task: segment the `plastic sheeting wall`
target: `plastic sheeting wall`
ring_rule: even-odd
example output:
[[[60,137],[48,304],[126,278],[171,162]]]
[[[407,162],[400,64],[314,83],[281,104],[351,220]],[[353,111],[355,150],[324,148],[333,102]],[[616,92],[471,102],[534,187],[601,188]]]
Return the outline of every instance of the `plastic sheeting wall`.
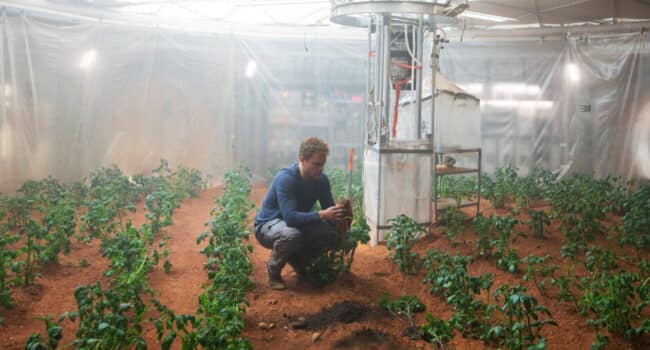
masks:
[[[163,157],[173,166],[180,165],[197,168],[217,178],[241,161],[262,176],[297,159],[298,145],[306,136],[315,135],[327,139],[333,147],[329,163],[343,165],[350,146],[361,146],[366,51],[359,41],[332,40],[306,35],[295,35],[291,38],[173,31],[102,23],[57,24],[23,15],[12,15],[3,10],[0,28],[0,191],[12,191],[28,179],[40,179],[50,175],[65,181],[82,178],[98,166],[116,164],[128,174],[151,171]],[[257,69],[246,73],[250,60],[257,62]]]
[[[0,24],[0,191],[11,191],[28,179],[40,179],[50,174],[65,181],[80,178],[99,165],[117,164],[129,174],[153,169],[164,156],[173,166],[180,164],[198,168],[217,177],[240,161],[244,161],[262,177],[296,159],[297,146],[306,135],[326,137],[333,149],[328,165],[343,165],[350,146],[363,144],[363,125],[367,67],[367,39],[350,40],[300,33],[290,38],[269,33],[265,36],[189,33],[98,23],[60,25],[4,12]],[[537,40],[514,42],[465,42],[447,44],[441,55],[441,70],[451,80],[481,99],[481,141],[486,172],[512,162],[525,171],[536,165],[554,170],[592,172],[601,177],[613,172],[627,179],[650,178],[650,71],[648,34],[634,33],[570,38],[556,41]],[[257,73],[248,79],[244,73],[249,60],[257,62]]]
[[[566,173],[570,172],[593,173],[600,178],[615,173],[626,179],[650,179],[650,82],[650,44],[646,33],[593,35],[553,41],[537,40],[511,42],[468,42],[448,44],[441,57],[441,69],[453,81],[480,98],[482,115],[481,138],[485,171],[490,172],[499,166],[515,163],[524,173],[537,166]]]
[[[0,190],[13,190],[28,179],[39,179],[50,175],[63,180],[79,179],[101,165],[117,164],[127,173],[150,171],[165,157],[172,165],[182,164],[218,174],[233,164],[232,136],[234,128],[233,75],[230,71],[233,47],[233,41],[209,35],[191,35],[94,23],[59,26],[21,16],[8,16],[5,12],[2,17],[0,54],[2,93],[0,112]]]

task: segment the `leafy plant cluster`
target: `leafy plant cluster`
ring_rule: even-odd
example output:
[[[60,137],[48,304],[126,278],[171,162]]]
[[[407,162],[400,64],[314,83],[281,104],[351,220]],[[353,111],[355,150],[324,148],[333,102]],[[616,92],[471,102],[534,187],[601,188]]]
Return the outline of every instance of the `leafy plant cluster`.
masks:
[[[465,228],[465,221],[467,218],[463,212],[462,213],[459,207],[450,207],[441,211],[438,221],[442,228],[444,228],[447,234],[447,236],[450,240],[453,247],[457,242],[457,238],[462,238],[462,234]]]
[[[159,261],[160,255],[153,245],[152,218],[149,214],[152,209],[145,204],[147,222],[140,228],[134,227],[128,219],[123,224],[123,215],[126,210],[133,210],[141,190],[116,167],[97,169],[91,176],[87,190],[82,192],[80,184],[75,185],[76,193],[85,193],[88,197],[77,202],[87,203],[87,211],[82,217],[82,225],[88,234],[87,239],[102,237],[101,253],[111,261],[109,267],[104,274],[109,282],[107,288],[100,283],[88,286],[80,286],[75,289],[75,299],[77,303],[77,311],[63,314],[56,323],[46,318],[47,342],[43,341],[38,333],[33,334],[28,340],[27,348],[42,349],[55,349],[61,337],[61,322],[67,318],[74,322],[78,317],[79,325],[72,345],[79,348],[127,348],[146,349],[146,344],[142,336],[142,328],[147,310],[146,304],[142,297],[148,295],[151,301],[156,307],[158,318],[152,318],[157,326],[173,314],[176,322],[192,318],[191,315],[175,315],[156,299],[156,294],[149,286],[147,274]],[[151,188],[154,192],[167,186],[168,180],[157,175],[147,179],[148,183],[158,185]],[[170,348],[173,338],[166,337],[163,348]],[[166,261],[165,270],[171,265]],[[166,249],[162,256],[167,257]]]
[[[545,325],[557,325],[547,308],[539,304],[535,297],[526,294],[526,288],[520,285],[512,286],[505,284],[498,288],[495,292],[495,299],[499,301],[501,296],[503,299],[498,309],[501,313],[502,321],[499,322],[488,331],[488,339],[495,341],[496,343],[509,349],[546,349],[546,341],[539,333]],[[548,317],[546,320],[539,317],[544,315]]]
[[[522,177],[518,176],[518,169],[511,165],[497,168],[494,178],[486,174],[481,174],[481,194],[490,201],[495,208],[504,208],[507,200],[511,199],[516,201],[518,207],[527,207],[535,205],[537,202],[545,198],[545,194],[548,190],[555,183],[556,177],[549,171],[538,168],[536,168],[527,176]]]
[[[545,238],[544,234],[545,230],[545,226],[551,226],[551,215],[546,212],[542,210],[537,210],[529,209],[528,212],[530,219],[526,223],[530,228],[533,237],[536,238],[541,239]]]
[[[647,280],[642,280],[639,274],[621,270],[617,272],[603,271],[593,272],[590,276],[583,278],[581,282],[583,294],[577,301],[578,309],[583,316],[593,316],[586,322],[598,332],[602,327],[610,332],[629,338],[643,335],[650,332],[650,319],[644,311],[649,302],[650,287]],[[607,336],[598,333],[596,342],[593,346],[600,346],[600,344],[606,344],[608,340]]]
[[[516,253],[510,246],[512,232],[518,220],[509,216],[498,216],[493,214],[488,217],[479,216],[474,218],[472,226],[474,231],[478,236],[476,249],[479,256],[486,258],[494,258],[496,265],[499,269],[513,273],[518,271],[518,265],[519,259]]]
[[[55,179],[49,177],[41,181],[30,180],[24,183],[13,197],[0,197],[0,303],[10,308],[13,304],[10,287],[31,285],[39,275],[38,270],[41,265],[58,263],[60,254],[69,254],[71,246],[71,238],[75,234],[76,220],[75,210],[79,207],[80,203],[73,194],[72,187],[62,184]]]
[[[102,283],[98,282],[93,285],[83,285],[75,288],[76,311],[64,313],[55,324],[46,319],[47,342],[42,341],[40,334],[35,333],[28,339],[27,348],[46,349],[56,349],[60,338],[52,337],[51,332],[61,333],[61,323],[67,318],[74,322],[78,319],[79,323],[75,337],[71,345],[78,348],[124,348],[147,349],[146,343],[141,333],[147,308],[142,296],[147,295],[155,301],[155,293],[149,286],[147,274],[158,262],[141,231],[127,220],[125,230],[120,230],[110,237],[106,237],[102,242],[103,255],[110,259],[110,265],[104,274],[108,280],[108,288],[103,287]]]
[[[415,220],[403,214],[389,220],[392,225],[389,232],[386,236],[387,248],[394,263],[398,265],[401,272],[412,274],[417,272],[419,260],[418,254],[412,251],[412,247],[419,237],[427,231],[415,222]]]
[[[642,252],[646,252],[650,247],[650,182],[643,185],[631,195],[623,201],[623,206],[625,213],[622,217],[622,227],[619,228],[620,233],[618,239],[619,244],[631,246],[635,249],[637,256],[637,260],[641,260]]]
[[[319,286],[325,285],[337,279],[346,272],[350,271],[356,249],[359,244],[367,243],[370,239],[369,233],[370,229],[365,218],[363,210],[363,190],[361,182],[361,172],[357,171],[353,174],[351,186],[351,196],[353,212],[353,220],[349,231],[338,242],[334,248],[325,250],[318,256],[305,268],[304,277],[313,284]],[[348,187],[348,173],[340,169],[332,169],[326,172],[331,185],[333,197],[338,201],[348,197],[347,189]]]
[[[456,200],[457,204],[460,204],[463,199],[472,199],[472,197],[476,195],[478,186],[477,176],[441,176],[438,185],[438,190],[437,192],[440,197],[453,198]]]
[[[492,316],[492,309],[479,298],[482,291],[486,292],[488,303],[493,282],[493,276],[490,272],[479,276],[469,276],[467,270],[467,264],[473,260],[472,256],[451,255],[436,249],[428,252],[424,258],[424,265],[427,272],[424,282],[430,284],[429,292],[444,297],[447,302],[453,306],[455,313],[449,322],[454,328],[471,337],[482,338],[487,330],[486,326],[487,322]]]
[[[493,297],[496,304],[492,304],[490,292],[493,285],[493,276],[490,272],[479,276],[469,276],[467,272],[467,264],[473,260],[471,256],[452,255],[436,250],[428,252],[424,262],[428,272],[424,282],[430,283],[430,293],[445,297],[446,301],[454,307],[455,315],[449,320],[449,324],[466,335],[513,349],[523,349],[527,348],[546,349],[546,343],[539,331],[546,325],[555,325],[548,310],[539,304],[534,297],[527,295],[525,287],[504,285],[496,290]],[[444,336],[445,322],[431,318],[430,322],[423,327],[433,328],[432,332],[440,337]],[[483,292],[486,296],[485,304],[479,297]],[[546,320],[541,318],[547,316]]]
[[[517,170],[514,166],[508,165],[509,166],[497,168],[494,179],[486,174],[481,174],[481,195],[489,200],[495,208],[504,208],[506,200],[515,193],[517,181]]]
[[[378,306],[383,309],[387,310],[393,314],[404,317],[413,325],[415,325],[414,317],[415,313],[421,312],[425,311],[425,306],[416,296],[410,295],[406,295],[402,297],[391,300],[390,296],[386,293],[384,293],[378,302]]]
[[[584,249],[587,243],[591,242],[599,235],[607,231],[603,224],[606,214],[622,204],[627,186],[619,184],[617,178],[608,178],[604,180],[598,180],[586,175],[574,175],[557,182],[547,191],[545,200],[552,206],[552,215],[560,219],[560,228],[566,239],[566,252],[573,256],[579,251]]]
[[[199,307],[196,318],[192,320],[193,331],[183,337],[183,347],[193,349],[200,345],[205,348],[216,349],[251,349],[250,342],[238,337],[244,326],[243,316],[247,305],[246,292],[255,286],[249,277],[253,267],[248,258],[248,253],[252,250],[252,246],[243,242],[250,236],[246,226],[248,212],[254,207],[248,199],[250,188],[250,170],[239,168],[227,173],[225,189],[221,196],[215,199],[215,205],[212,211],[213,218],[207,224],[210,228],[210,232],[203,232],[197,240],[197,244],[207,240],[207,244],[201,251],[207,258],[205,265],[210,280],[209,284],[203,286],[204,291],[199,297]]]
[[[127,211],[131,212],[135,212],[135,203],[139,194],[136,184],[130,181],[128,177],[116,166],[110,167],[102,167],[94,171],[90,174],[88,190],[88,198],[86,199],[85,212],[81,215],[80,232],[86,234],[86,241],[91,241],[92,239],[108,237],[119,229],[124,229],[124,218]]]
[[[529,255],[521,260],[522,263],[527,265],[523,279],[528,282],[528,281],[533,282],[534,285],[543,296],[547,296],[548,279],[554,278],[554,273],[560,268],[556,265],[551,265],[546,262],[551,258],[549,254],[544,256]]]

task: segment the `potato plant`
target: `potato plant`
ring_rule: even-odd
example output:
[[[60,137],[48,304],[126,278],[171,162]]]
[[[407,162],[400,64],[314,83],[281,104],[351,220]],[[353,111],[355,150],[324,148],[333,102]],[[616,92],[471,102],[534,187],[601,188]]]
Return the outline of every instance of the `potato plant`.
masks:
[[[0,305],[11,309],[14,305],[10,289],[11,279],[10,271],[13,261],[18,255],[15,249],[12,249],[12,245],[17,241],[18,237],[10,233],[7,224],[3,222],[5,218],[4,205],[4,199],[0,197]],[[0,324],[2,324],[3,320],[2,316],[0,314]]]
[[[391,259],[398,265],[401,272],[412,274],[416,272],[418,268],[418,254],[412,251],[412,247],[422,233],[423,234],[426,232],[415,220],[402,214],[388,221],[392,226],[389,232],[386,236],[387,248]]]
[[[642,253],[646,251],[650,248],[650,183],[647,183],[632,194],[623,204],[626,212],[622,218],[623,226],[622,224],[621,233],[618,240],[620,245],[627,245],[631,246],[635,249],[637,256],[637,260],[640,261],[642,257]]]
[[[451,207],[442,211],[439,218],[438,223],[446,230],[447,236],[451,241],[452,245],[455,245],[457,242],[457,238],[462,236],[465,227],[464,222],[465,224],[466,217],[464,213],[460,211],[459,207]]]
[[[128,297],[110,289],[104,289],[99,281],[94,286],[80,286],[76,288],[74,293],[78,311],[69,315],[72,322],[78,315],[79,325],[72,345],[77,348],[88,349],[117,349],[122,348],[147,349],[146,343],[141,334],[142,319],[145,309],[137,294],[132,294]]]
[[[530,175],[523,177],[519,177],[514,180],[514,187],[513,185],[514,197],[517,202],[517,206],[520,208],[532,206],[544,198],[544,195],[548,190],[556,181],[556,177],[549,171],[538,168],[535,168]]]
[[[529,209],[528,212],[530,219],[526,223],[530,228],[533,238],[543,239],[547,237],[544,236],[545,226],[550,226],[551,222],[551,216],[546,212],[542,210],[535,210]]]
[[[45,324],[47,339],[46,341],[42,339],[40,333],[34,333],[27,339],[27,343],[24,350],[45,350],[56,349],[59,343],[63,336],[62,333],[62,328],[58,322],[54,322],[48,317],[41,318]]]
[[[608,200],[607,196],[609,185],[606,181],[599,181],[585,175],[574,175],[559,182],[548,191],[546,200],[551,204],[553,216],[560,219],[560,229],[564,234],[569,247],[581,249],[587,243],[592,242],[596,236],[606,232],[602,222],[608,210],[607,205]],[[574,250],[575,254],[580,250]]]
[[[488,217],[478,217],[474,218],[472,226],[474,231],[478,235],[477,244],[477,252],[479,256],[486,258],[492,257],[496,260],[496,264],[499,269],[513,273],[519,270],[517,266],[519,259],[515,251],[510,248],[510,244],[512,231],[518,222],[518,220],[509,216],[497,216],[493,214]]]
[[[483,338],[486,333],[488,321],[492,317],[493,307],[489,306],[490,293],[493,283],[493,276],[490,272],[479,276],[469,276],[467,272],[467,264],[472,260],[472,256],[453,256],[448,253],[444,253],[439,250],[428,251],[424,259],[424,265],[427,271],[424,282],[430,284],[429,292],[444,297],[447,302],[453,306],[455,313],[448,322],[464,334],[477,338]],[[478,297],[484,290],[487,296],[488,304],[483,303]]]
[[[454,198],[459,206],[463,199],[470,199],[477,194],[477,178],[473,176],[442,176],[439,181],[437,193],[439,197]]]
[[[582,280],[583,295],[579,299],[577,303],[580,312],[584,317],[593,313],[596,317],[588,320],[587,323],[597,329],[602,327],[611,332],[629,337],[634,334],[632,322],[633,317],[640,313],[648,301],[645,291],[641,290],[642,294],[640,299],[637,298],[637,291],[635,287],[640,281],[639,274],[622,271],[614,273],[604,271],[593,274],[591,277],[587,277]],[[641,303],[635,306],[638,299]]]
[[[103,167],[96,170],[90,175],[89,196],[86,212],[81,217],[81,224],[80,231],[86,233],[88,240],[109,235],[119,230],[123,230],[124,226],[123,217],[127,211],[135,212],[135,202],[138,195],[138,191],[134,183],[131,182],[127,176],[123,175],[120,169],[115,166],[110,168]]]
[[[427,313],[425,317],[426,321],[421,327],[422,337],[433,345],[437,347],[442,350],[447,349],[447,343],[453,338],[454,334],[452,326],[450,323],[437,318]]]
[[[515,193],[517,182],[517,168],[509,164],[508,166],[497,168],[494,179],[485,174],[481,174],[481,192],[482,196],[488,199],[495,208],[504,208],[506,200]]]
[[[416,313],[425,311],[425,306],[416,296],[410,295],[406,295],[402,297],[391,299],[388,293],[384,293],[378,303],[379,308],[387,310],[393,314],[405,317],[412,325],[415,325],[414,315]]]
[[[520,261],[527,265],[526,272],[523,278],[526,281],[532,281],[536,288],[537,288],[541,295],[547,296],[547,278],[553,278],[554,274],[559,268],[557,265],[550,265],[546,262],[552,257],[549,254],[541,257],[533,255],[529,255]]]
[[[204,348],[225,349],[251,349],[250,342],[238,337],[244,327],[243,316],[247,303],[246,292],[255,285],[249,278],[253,266],[248,259],[248,253],[252,250],[252,246],[243,242],[249,235],[246,226],[247,213],[254,207],[247,197],[250,192],[249,178],[251,173],[246,169],[239,168],[226,174],[226,184],[223,194],[215,200],[215,206],[212,211],[214,218],[209,221],[210,232],[203,232],[197,240],[197,244],[207,239],[208,244],[201,251],[207,258],[205,265],[210,282],[199,297],[199,306],[196,317],[193,321],[193,330],[182,338],[184,349],[194,349],[198,344]]]
[[[494,326],[487,332],[490,339],[507,348],[516,350],[527,349],[546,349],[546,343],[545,339],[541,337],[540,332],[543,327],[547,325],[558,325],[553,319],[551,314],[546,307],[539,305],[537,299],[531,296],[526,294],[526,288],[520,285],[512,286],[505,284],[498,288],[495,292],[495,298],[498,300],[504,297],[502,303],[498,309],[504,316],[505,321]],[[549,319],[540,319],[542,315],[546,315]]]

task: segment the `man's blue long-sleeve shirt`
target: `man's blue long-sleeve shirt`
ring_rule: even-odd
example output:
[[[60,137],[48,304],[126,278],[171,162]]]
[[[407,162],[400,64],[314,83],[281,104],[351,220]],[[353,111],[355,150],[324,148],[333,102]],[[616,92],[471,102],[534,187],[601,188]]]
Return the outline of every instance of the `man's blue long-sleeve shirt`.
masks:
[[[332,196],[330,183],[326,175],[322,174],[318,179],[312,180],[305,180],[301,177],[298,163],[294,164],[279,171],[276,175],[255,218],[255,226],[277,218],[284,220],[288,226],[297,227],[312,223],[319,222],[320,218],[317,212],[311,211],[317,199],[323,209],[328,208],[334,205],[334,201]]]

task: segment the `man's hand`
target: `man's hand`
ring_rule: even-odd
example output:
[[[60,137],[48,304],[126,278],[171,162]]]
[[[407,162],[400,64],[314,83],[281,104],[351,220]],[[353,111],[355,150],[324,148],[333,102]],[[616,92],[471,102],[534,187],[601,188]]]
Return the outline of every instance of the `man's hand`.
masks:
[[[344,208],[340,205],[335,205],[323,210],[319,211],[318,213],[321,220],[328,220],[332,221],[343,217],[344,213]]]

